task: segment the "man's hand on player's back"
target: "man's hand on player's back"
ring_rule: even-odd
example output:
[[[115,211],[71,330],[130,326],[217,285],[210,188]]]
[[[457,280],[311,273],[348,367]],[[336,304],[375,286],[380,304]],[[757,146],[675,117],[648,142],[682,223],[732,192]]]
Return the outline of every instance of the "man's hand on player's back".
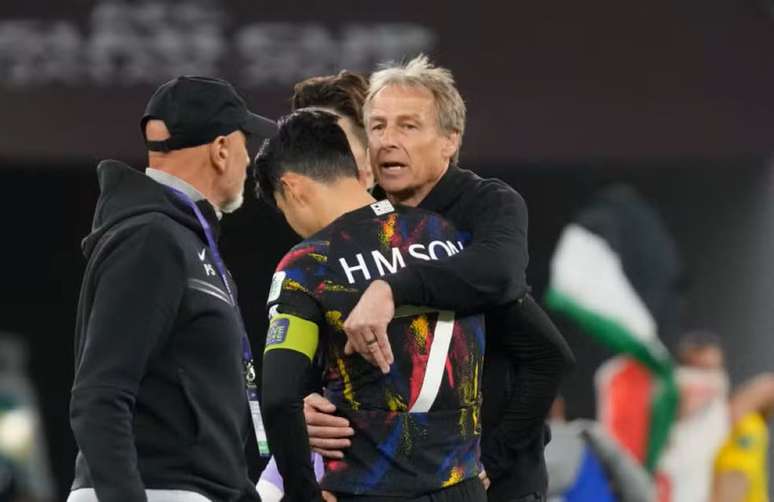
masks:
[[[327,458],[339,459],[343,458],[343,450],[352,444],[348,438],[355,434],[346,418],[334,415],[336,406],[320,394],[314,393],[307,396],[304,400],[304,412],[311,449]]]

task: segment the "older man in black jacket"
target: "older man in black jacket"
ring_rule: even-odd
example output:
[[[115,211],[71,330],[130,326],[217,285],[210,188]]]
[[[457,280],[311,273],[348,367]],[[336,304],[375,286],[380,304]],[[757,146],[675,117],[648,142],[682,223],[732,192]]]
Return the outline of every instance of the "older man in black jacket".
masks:
[[[149,152],[149,167],[144,174],[116,161],[103,161],[97,171],[102,192],[95,211],[93,232],[84,240],[83,249],[88,260],[79,300],[75,341],[75,371],[69,418],[79,449],[69,502],[157,502],[259,501],[247,472],[244,447],[248,429],[248,395],[255,396],[251,355],[236,302],[235,285],[218,254],[217,239],[220,215],[240,207],[249,158],[246,146],[246,135],[270,136],[275,124],[250,112],[229,83],[202,77],[180,77],[161,86],[150,100],[141,124]]]
[[[503,181],[482,178],[456,166],[465,124],[465,107],[448,70],[432,66],[423,55],[405,64],[384,68],[373,75],[364,111],[372,165],[381,188],[393,202],[434,210],[471,235],[472,244],[448,259],[415,264],[370,285],[345,323],[351,351],[356,351],[387,372],[393,359],[385,328],[393,317],[395,305],[425,305],[464,312],[486,312],[487,342],[483,391],[482,462],[491,481],[489,500],[505,502],[543,500],[547,483],[543,450],[550,436],[544,420],[558,389],[560,378],[573,361],[571,352],[555,326],[529,294],[525,273],[527,262],[527,208],[521,196]],[[346,423],[342,418],[325,416],[333,408],[316,395],[307,399],[306,413],[311,442],[320,453],[335,457],[347,443],[343,433]]]

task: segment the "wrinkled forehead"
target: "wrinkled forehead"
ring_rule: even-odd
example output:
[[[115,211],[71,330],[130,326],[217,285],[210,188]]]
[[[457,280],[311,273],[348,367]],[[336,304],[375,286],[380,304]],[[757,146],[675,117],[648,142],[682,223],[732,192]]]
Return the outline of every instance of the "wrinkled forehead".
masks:
[[[435,117],[437,111],[434,95],[425,87],[417,85],[404,85],[392,84],[384,87],[375,94],[366,107],[366,116],[367,120],[413,118],[419,120]]]

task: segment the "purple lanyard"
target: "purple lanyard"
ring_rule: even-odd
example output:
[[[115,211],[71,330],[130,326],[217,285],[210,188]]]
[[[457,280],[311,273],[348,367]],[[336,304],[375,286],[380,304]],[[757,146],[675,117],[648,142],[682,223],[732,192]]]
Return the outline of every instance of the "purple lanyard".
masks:
[[[225,286],[235,312],[241,331],[243,368],[243,372],[246,394],[257,442],[259,454],[264,457],[270,456],[266,432],[262,421],[259,402],[259,393],[255,382],[256,376],[251,349],[240,311],[229,282],[224,263],[219,253],[211,227],[196,204],[185,194],[177,189],[171,188],[172,192],[182,201],[193,210],[203,230],[217,270]]]
[[[174,188],[169,187],[175,195],[193,210],[204,232],[216,268],[226,288],[228,295],[235,310],[236,314],[242,333],[242,356],[244,367],[246,384],[249,390],[249,386],[255,387],[255,372],[253,364],[253,358],[251,349],[238,305],[234,296],[227,276],[225,267],[218,250],[211,227],[197,205],[183,192]]]

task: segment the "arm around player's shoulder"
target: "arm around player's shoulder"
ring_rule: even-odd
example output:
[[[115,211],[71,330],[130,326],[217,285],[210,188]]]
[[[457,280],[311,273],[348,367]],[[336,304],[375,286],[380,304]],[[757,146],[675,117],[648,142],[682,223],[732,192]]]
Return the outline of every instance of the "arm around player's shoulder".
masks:
[[[528,227],[528,208],[525,200],[519,192],[502,180],[495,178],[480,178],[476,179],[469,181],[465,190],[461,195],[456,208],[462,214],[466,224],[461,226],[467,227],[475,237],[490,237],[489,233],[500,228],[504,236],[518,234],[522,237],[525,247]]]
[[[464,235],[465,248],[444,260],[412,264],[395,274],[384,278],[389,284],[396,304],[424,305],[460,311],[474,312],[515,301],[527,293],[526,270],[528,262],[527,237],[527,213],[525,201],[517,192],[500,180],[481,178],[469,171],[455,170],[429,195],[422,208],[435,211],[452,224]]]
[[[503,299],[512,300],[522,296],[528,289],[526,282],[526,269],[529,261],[528,244],[528,209],[525,200],[519,192],[501,180],[494,178],[481,178],[477,176],[466,183],[466,188],[455,205],[449,212],[450,218],[464,231],[470,232],[471,241],[468,251],[471,258],[478,264],[476,268],[483,267],[494,268],[490,272],[489,277],[500,277]]]

